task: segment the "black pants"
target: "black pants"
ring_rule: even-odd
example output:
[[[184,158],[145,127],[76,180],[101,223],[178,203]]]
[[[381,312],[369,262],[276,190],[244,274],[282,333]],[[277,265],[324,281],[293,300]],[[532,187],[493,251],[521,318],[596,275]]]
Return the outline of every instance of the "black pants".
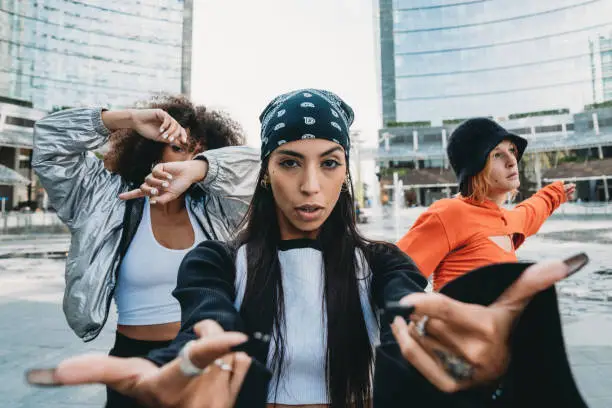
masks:
[[[133,339],[116,332],[115,344],[108,355],[119,357],[142,357],[146,355],[152,350],[165,347],[169,345],[171,341],[149,341]],[[143,407],[137,401],[107,387],[107,399],[106,408],[136,408]]]

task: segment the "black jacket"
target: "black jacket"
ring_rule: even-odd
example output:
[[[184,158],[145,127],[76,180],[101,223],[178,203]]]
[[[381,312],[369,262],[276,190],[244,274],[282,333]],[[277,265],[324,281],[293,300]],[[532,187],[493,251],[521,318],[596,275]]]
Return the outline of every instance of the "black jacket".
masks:
[[[585,407],[577,391],[567,364],[560,327],[556,298],[553,287],[534,298],[513,333],[511,366],[502,383],[505,389],[499,398],[491,398],[500,383],[447,395],[432,385],[402,357],[388,322],[381,319],[380,334],[381,344],[376,351],[374,383],[374,408],[432,407],[461,408],[531,406],[540,406],[539,396],[532,393],[542,384],[542,390],[552,392],[556,386],[565,385],[566,389],[558,392],[550,401],[555,401],[563,407]],[[273,317],[261,310],[272,310],[268,305],[262,305],[261,309],[237,311],[234,306],[235,296],[235,252],[225,243],[217,241],[205,241],[187,255],[180,266],[177,287],[173,293],[181,305],[182,321],[181,330],[169,347],[151,352],[147,358],[161,366],[175,358],[184,344],[195,337],[193,326],[199,321],[209,319],[216,321],[227,331],[237,331],[250,334],[256,331],[272,333]],[[396,301],[410,293],[422,292],[427,283],[410,258],[393,246],[378,244],[371,246],[368,258],[372,276],[372,298],[379,311],[385,302]],[[519,275],[526,265],[515,264],[506,268],[505,279],[497,279],[495,270],[488,270],[484,273],[471,273],[446,288],[449,296],[459,300],[485,305],[493,302]],[[265,408],[271,374],[266,367],[268,349],[247,350],[254,359],[235,405],[239,408]],[[554,322],[545,327],[559,328],[552,336],[543,336],[542,323],[550,320]],[[543,380],[536,378],[553,371],[555,375]],[[530,361],[540,365],[537,370],[531,370]],[[272,301],[272,294],[261,296]],[[541,338],[531,335],[535,331]],[[530,375],[530,370],[538,375]]]

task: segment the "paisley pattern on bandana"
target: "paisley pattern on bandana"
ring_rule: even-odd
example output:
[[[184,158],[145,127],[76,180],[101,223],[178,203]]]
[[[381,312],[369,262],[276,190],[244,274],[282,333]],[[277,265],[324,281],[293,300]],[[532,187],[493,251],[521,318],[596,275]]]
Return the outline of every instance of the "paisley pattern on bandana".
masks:
[[[329,140],[339,144],[343,147],[348,158],[350,147],[349,128],[354,118],[353,110],[338,96],[328,91],[315,89],[301,89],[278,96],[268,104],[260,116],[261,128],[261,158],[265,159],[274,149],[285,143],[298,140],[319,138]]]

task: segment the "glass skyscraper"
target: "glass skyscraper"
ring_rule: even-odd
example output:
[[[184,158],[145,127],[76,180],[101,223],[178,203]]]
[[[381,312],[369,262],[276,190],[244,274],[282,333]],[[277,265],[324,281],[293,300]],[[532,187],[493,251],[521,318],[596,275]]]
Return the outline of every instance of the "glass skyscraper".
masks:
[[[40,0],[34,1],[0,0],[0,95],[31,102],[34,107],[48,110],[58,107],[91,105],[128,106],[157,92],[181,93],[182,68],[185,57],[183,52],[184,2],[180,0]],[[191,65],[188,55],[185,62]]]
[[[397,122],[432,121],[435,126],[445,119],[454,119],[476,116],[502,117],[514,113],[567,108],[575,112],[594,102],[594,72],[593,44],[597,42],[597,50],[607,51],[600,37],[609,38],[612,31],[612,0],[379,0],[382,102],[384,123]],[[600,68],[599,88],[605,87],[603,81]]]

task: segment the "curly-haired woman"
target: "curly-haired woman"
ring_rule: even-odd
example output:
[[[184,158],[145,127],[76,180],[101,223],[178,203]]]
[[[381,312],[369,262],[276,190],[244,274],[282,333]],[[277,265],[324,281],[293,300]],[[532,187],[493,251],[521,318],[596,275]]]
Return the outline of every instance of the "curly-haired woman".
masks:
[[[36,123],[33,166],[49,196],[50,202],[72,234],[70,252],[67,260],[64,311],[70,327],[85,341],[94,340],[106,322],[113,296],[117,304],[118,320],[115,344],[110,354],[124,357],[143,356],[151,350],[168,344],[179,332],[181,317],[180,305],[170,294],[176,285],[178,268],[184,255],[202,241],[208,239],[225,240],[231,237],[249,204],[259,168],[259,151],[241,145],[244,139],[240,126],[224,114],[194,105],[183,96],[161,96],[147,103],[144,108],[112,111],[100,109],[70,109],[52,114]],[[135,406],[119,394],[109,391],[108,407]],[[110,148],[102,162],[92,151],[102,146],[110,141]]]

